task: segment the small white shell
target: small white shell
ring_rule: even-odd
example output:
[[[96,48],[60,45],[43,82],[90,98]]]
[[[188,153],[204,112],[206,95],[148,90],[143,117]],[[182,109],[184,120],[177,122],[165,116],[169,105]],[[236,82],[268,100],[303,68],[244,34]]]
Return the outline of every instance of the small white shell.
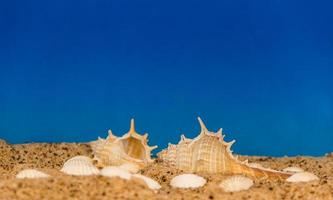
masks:
[[[43,172],[33,169],[26,169],[21,171],[16,175],[16,178],[20,179],[29,178],[31,179],[36,178],[47,178],[51,176]]]
[[[79,155],[81,156],[76,156],[71,158],[66,161],[67,162],[69,162],[73,160],[82,160],[87,162],[92,163],[92,159],[86,156],[83,156]]]
[[[99,171],[92,163],[85,159],[71,159],[67,161],[66,161],[60,171],[67,174],[71,175],[82,176],[96,175],[99,174]]]
[[[109,166],[104,168],[103,168],[100,173],[100,175],[108,177],[117,177],[128,180],[131,179],[131,174],[129,172],[114,166]]]
[[[143,180],[147,185],[150,189],[157,190],[161,188],[161,185],[156,181],[146,176],[139,174],[135,174],[134,173],[133,178],[137,178]]]
[[[319,178],[315,175],[311,173],[307,172],[301,172],[297,173],[291,176],[287,179],[286,180],[286,181],[291,182],[306,182],[310,181],[319,180]]]
[[[290,172],[295,173],[303,172],[305,171],[301,168],[297,167],[286,167],[288,168],[284,168],[282,171],[286,172]]]
[[[175,188],[196,188],[201,187],[205,185],[207,181],[204,178],[194,174],[183,174],[175,177],[171,180],[170,185]]]
[[[129,172],[133,174],[137,173],[140,169],[139,166],[133,163],[124,163],[126,164],[121,164],[123,165],[118,166],[119,168]]]
[[[248,190],[253,184],[253,181],[250,179],[244,176],[236,175],[237,176],[233,176],[229,178],[228,178],[220,183],[219,186],[220,187],[226,192],[235,192],[244,190]]]

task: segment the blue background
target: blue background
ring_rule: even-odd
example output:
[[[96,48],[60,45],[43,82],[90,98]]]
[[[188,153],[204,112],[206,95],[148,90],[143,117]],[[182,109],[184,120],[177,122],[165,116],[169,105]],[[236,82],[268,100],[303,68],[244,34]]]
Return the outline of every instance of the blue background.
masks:
[[[309,155],[322,155],[333,150],[333,22],[332,1],[286,0],[272,0],[242,1],[228,0],[206,1],[158,1],[154,0],[130,1],[125,0],[73,1],[64,0],[52,1],[37,0],[33,1],[13,1],[0,2],[0,137],[12,143],[33,142],[80,142],[93,140],[99,136],[105,137],[110,127],[117,136],[128,131],[131,117],[135,117],[138,133],[148,132],[151,145],[166,146],[168,142],[177,143],[181,133],[193,138],[200,131],[196,117],[201,116],[209,129],[214,131],[223,126],[227,141],[237,139],[233,148],[236,153],[279,156],[304,154]]]

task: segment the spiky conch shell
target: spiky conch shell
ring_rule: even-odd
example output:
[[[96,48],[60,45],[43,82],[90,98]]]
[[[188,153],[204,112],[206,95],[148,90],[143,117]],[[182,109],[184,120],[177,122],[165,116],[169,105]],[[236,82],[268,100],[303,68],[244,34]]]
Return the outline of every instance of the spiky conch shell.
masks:
[[[130,128],[129,132],[125,134],[121,137],[117,137],[109,130],[109,134],[106,139],[98,138],[98,140],[90,143],[93,151],[94,158],[97,162],[97,166],[101,167],[110,166],[119,166],[123,164],[128,163],[134,164],[141,168],[147,164],[153,162],[151,155],[151,151],[158,146],[148,146],[148,134],[141,135],[136,132],[135,129],[134,119],[132,119]]]
[[[181,139],[177,145],[169,144],[168,148],[157,154],[160,159],[179,169],[189,172],[223,173],[226,174],[242,174],[255,179],[285,179],[292,175],[291,173],[282,172],[265,168],[258,168],[249,166],[247,161],[242,162],[232,155],[231,147],[235,140],[228,143],[223,140],[222,129],[219,130],[216,134],[212,132],[208,131],[202,120],[198,118],[201,128],[200,134],[195,139],[188,139],[182,134]]]

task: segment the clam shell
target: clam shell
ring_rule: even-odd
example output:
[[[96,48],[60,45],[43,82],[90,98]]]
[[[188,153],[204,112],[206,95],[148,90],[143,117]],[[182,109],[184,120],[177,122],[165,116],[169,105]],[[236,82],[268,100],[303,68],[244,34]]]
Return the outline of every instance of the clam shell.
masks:
[[[253,181],[250,179],[244,176],[236,175],[238,176],[233,176],[229,178],[228,178],[220,183],[219,186],[220,187],[226,192],[236,192],[244,190],[248,190],[253,184]]]
[[[47,178],[51,176],[43,172],[33,169],[26,169],[21,171],[16,175],[16,178],[20,179],[29,178],[27,179],[42,178]]]
[[[286,167],[288,168],[284,168],[282,171],[286,172],[290,172],[295,173],[303,172],[305,171],[301,168],[297,167]]]
[[[138,134],[135,130],[134,120],[132,118],[131,123],[131,127],[128,133],[127,133],[121,137],[116,137],[109,129],[109,136],[105,139],[100,138],[96,141],[91,142],[90,144],[92,148],[94,156],[94,160],[97,160],[97,165],[103,167],[112,165],[113,166],[118,166],[127,163],[133,163],[141,167],[153,161],[151,157],[151,151],[158,147],[156,146],[149,147],[147,143],[148,141],[148,134],[142,135]]]
[[[108,177],[118,177],[123,179],[130,180],[131,178],[131,174],[129,172],[114,166],[110,166],[103,168],[100,173],[100,175]]]
[[[156,181],[146,176],[139,174],[135,174],[131,177],[139,179],[145,182],[146,184],[150,189],[157,190],[161,188],[161,185]]]
[[[86,156],[78,155],[80,156],[76,156],[71,158],[66,161],[67,162],[69,162],[73,160],[80,160],[85,161],[89,163],[92,163],[93,160],[90,158]]]
[[[194,174],[183,174],[175,177],[171,180],[170,185],[175,188],[196,188],[201,187],[205,185],[207,181],[204,178]]]
[[[319,178],[315,175],[311,173],[307,172],[300,172],[298,173],[297,173],[291,176],[287,179],[285,180],[288,182],[307,182],[317,180],[319,180]]]
[[[123,170],[127,171],[133,174],[138,173],[138,172],[140,169],[141,168],[137,165],[133,163],[125,163],[117,167]]]
[[[61,170],[60,171],[64,173],[69,175],[82,176],[96,175],[99,174],[99,171],[89,160],[80,158],[75,158],[77,159],[70,159],[64,163],[64,164]]]

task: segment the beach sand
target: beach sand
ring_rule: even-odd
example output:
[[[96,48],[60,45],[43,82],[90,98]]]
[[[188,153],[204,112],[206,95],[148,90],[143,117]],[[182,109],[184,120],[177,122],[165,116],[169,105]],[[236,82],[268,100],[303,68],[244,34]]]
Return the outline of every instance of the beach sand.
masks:
[[[29,199],[29,200],[46,199],[75,199],[79,200],[92,199],[171,199],[245,199],[261,199],[265,200],[276,199],[298,199],[307,200],[323,199],[328,200],[333,199],[333,155],[332,153],[322,157],[307,157],[303,156],[274,158],[275,157],[240,156],[241,161],[247,159],[251,162],[259,163],[265,167],[280,170],[289,166],[295,166],[300,167],[306,171],[316,174],[321,179],[318,181],[313,181],[305,183],[291,183],[283,181],[278,182],[268,181],[256,181],[253,187],[246,191],[228,193],[219,188],[217,184],[230,175],[214,174],[198,174],[207,179],[207,183],[204,187],[197,189],[174,189],[169,186],[170,180],[177,175],[183,173],[181,170],[174,169],[166,164],[159,161],[158,160],[144,168],[141,173],[154,179],[160,183],[162,187],[159,191],[150,190],[145,184],[137,180],[132,180],[128,181],[117,178],[108,178],[100,176],[95,176],[79,177],[66,175],[58,171],[65,161],[70,158],[77,155],[84,155],[92,157],[92,153],[89,145],[81,143],[59,143],[55,144],[43,143],[38,143],[11,145],[0,139],[0,200]],[[51,178],[41,179],[16,179],[15,176],[20,170],[30,168],[38,169],[51,175]]]

